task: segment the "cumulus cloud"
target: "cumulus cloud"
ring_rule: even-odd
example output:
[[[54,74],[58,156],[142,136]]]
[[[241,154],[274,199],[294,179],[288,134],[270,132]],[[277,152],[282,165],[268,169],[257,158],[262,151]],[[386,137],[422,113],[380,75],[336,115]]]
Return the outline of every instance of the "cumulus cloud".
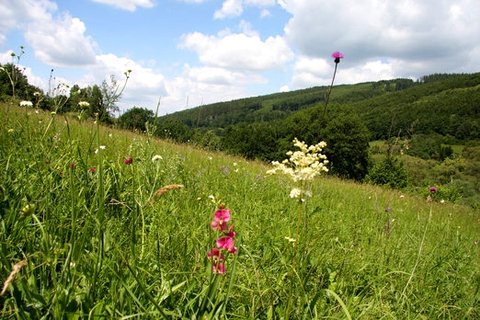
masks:
[[[480,36],[480,23],[478,19],[480,8],[477,0],[441,1],[430,0],[424,1],[401,0],[391,1],[366,0],[361,2],[353,0],[346,0],[339,2],[298,0],[283,0],[284,8],[293,16],[285,27],[285,32],[290,44],[299,49],[302,54],[314,57],[325,57],[335,50],[341,50],[352,58],[346,64],[363,63],[367,60],[378,59],[385,57],[410,60],[449,59],[455,56],[464,56],[464,51],[474,47]]]
[[[28,44],[32,47],[37,58],[47,64],[55,66],[70,65],[87,65],[93,63],[95,59],[95,50],[96,45],[92,39],[86,34],[86,27],[82,21],[65,13],[57,17],[55,15],[57,8],[56,4],[48,0],[5,0],[0,3],[0,43],[12,29],[19,29],[23,31]]]
[[[57,10],[56,4],[48,0],[4,0],[0,2],[0,45],[4,42],[9,32],[13,29],[23,29],[30,23],[38,19],[42,19],[46,17],[48,13]]]
[[[239,16],[241,15],[243,11],[243,7],[242,0],[225,0],[222,5],[221,9],[217,10],[214,14],[214,18],[217,19],[221,19],[232,16]]]
[[[113,54],[96,55],[96,64],[90,68],[88,72],[80,82],[84,86],[92,85],[92,83],[101,84],[104,80],[108,80],[111,75],[115,77],[118,85],[123,85],[125,78],[125,71],[132,70],[125,90],[120,105],[126,107],[131,107],[132,103],[145,107],[149,107],[153,108],[159,97],[166,95],[166,91],[165,78],[154,70],[146,67],[126,57],[119,57]]]
[[[93,64],[95,61],[95,50],[96,44],[89,36],[85,35],[86,29],[85,25],[80,19],[73,17],[66,13],[59,18],[54,19],[50,14],[46,13],[28,25],[24,36],[33,48],[38,59],[47,64],[54,66],[80,66]]]
[[[152,8],[154,5],[154,1],[152,0],[91,0],[91,1],[108,5],[124,10],[131,11],[131,12],[135,11],[138,7],[148,8]]]
[[[254,70],[261,71],[281,67],[293,57],[293,54],[286,42],[281,36],[269,37],[263,41],[258,34],[232,33],[211,36],[197,32],[183,35],[180,47],[195,51],[198,55],[201,62],[208,66],[220,67],[235,70]]]
[[[159,113],[164,114],[206,104],[235,99],[245,97],[248,93],[243,86],[235,85],[230,85],[228,81],[233,76],[238,76],[243,77],[243,75],[234,74],[230,75],[225,75],[223,70],[218,70],[214,71],[222,78],[228,78],[226,83],[223,83],[217,79],[212,80],[210,75],[204,72],[212,70],[201,68],[192,68],[186,64],[184,69],[184,73],[166,82],[167,96],[163,97],[161,107]]]
[[[221,8],[214,12],[214,19],[222,19],[230,17],[234,17],[242,15],[245,6],[252,6],[261,8],[261,17],[264,17],[270,15],[270,12],[264,8],[267,7],[272,6],[276,4],[276,0],[224,0]]]

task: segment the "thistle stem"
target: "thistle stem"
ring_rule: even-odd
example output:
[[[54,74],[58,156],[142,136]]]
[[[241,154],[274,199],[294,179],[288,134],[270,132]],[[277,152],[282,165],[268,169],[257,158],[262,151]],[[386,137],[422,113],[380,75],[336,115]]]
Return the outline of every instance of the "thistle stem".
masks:
[[[325,116],[330,96],[334,82],[336,74],[338,64],[339,63],[335,62],[335,66],[333,75],[331,84],[327,93],[325,105],[323,115]]]

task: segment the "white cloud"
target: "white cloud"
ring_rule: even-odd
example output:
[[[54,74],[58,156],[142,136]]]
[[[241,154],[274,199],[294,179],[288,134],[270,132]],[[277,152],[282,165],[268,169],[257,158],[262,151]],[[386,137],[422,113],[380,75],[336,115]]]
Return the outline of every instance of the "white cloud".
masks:
[[[96,45],[92,39],[85,34],[86,28],[82,21],[65,13],[59,17],[54,16],[57,10],[56,4],[47,0],[7,0],[0,3],[0,43],[12,29],[19,29],[25,32],[24,35],[27,42],[33,49],[36,57],[44,63],[55,66],[70,65],[84,65],[93,63],[95,56],[94,49]]]
[[[48,0],[2,0],[0,3],[0,46],[5,40],[8,33],[13,29],[23,29],[28,24],[39,19],[41,19],[50,12],[57,10],[56,4]]]
[[[214,13],[214,18],[217,19],[222,19],[228,17],[235,16],[239,16],[241,15],[243,11],[243,7],[242,0],[225,0],[222,5],[222,8],[218,10]]]
[[[133,103],[143,107],[154,107],[156,102],[160,96],[166,95],[166,89],[165,78],[160,74],[149,68],[147,68],[128,58],[123,57],[119,57],[113,54],[106,54],[96,56],[96,65],[92,67],[85,77],[81,80],[82,86],[87,86],[93,83],[99,84],[113,75],[117,81],[117,85],[123,85],[125,78],[124,73],[128,70],[132,70],[125,90],[120,105],[126,107],[131,107]]]
[[[406,78],[414,78],[425,66],[421,63],[412,63],[397,59],[384,60],[374,59],[358,64],[348,66],[340,62],[337,67],[337,71],[335,80],[335,84],[350,84],[373,81],[384,80],[403,77]],[[324,85],[328,85],[331,83],[335,66],[333,59],[325,60],[327,59],[312,58],[305,56],[299,57],[294,66],[291,87],[295,89]]]
[[[387,1],[367,0],[363,1],[349,0],[338,2],[329,1],[283,0],[283,6],[293,16],[285,27],[286,37],[291,44],[300,50],[302,54],[314,57],[328,57],[331,52],[339,50],[345,53],[349,58],[344,61],[347,65],[363,63],[384,57],[426,62],[433,59],[440,63],[438,67],[448,59],[466,57],[466,52],[476,47],[480,36],[480,7],[477,0],[442,1],[430,0],[421,1],[405,0]]]
[[[167,82],[166,86],[168,94],[166,97],[162,97],[162,102],[159,114],[164,114],[205,104],[213,103],[221,101],[226,101],[244,97],[248,94],[242,86],[226,84],[222,84],[217,81],[210,81],[208,74],[202,72],[211,70],[205,69],[201,69],[191,68],[187,65],[183,74]],[[222,71],[217,70],[216,72],[222,73]],[[203,76],[208,77],[203,79]]]
[[[254,70],[259,71],[277,68],[281,67],[293,57],[292,52],[282,37],[278,36],[270,37],[263,41],[258,35],[253,33],[249,34],[240,33],[232,34],[224,34],[216,36],[210,36],[195,32],[183,36],[180,46],[194,51],[198,54],[200,61],[206,65],[234,70]]]
[[[310,58],[305,56],[300,56],[297,60],[294,65],[293,71],[292,84],[292,88],[301,88],[314,86],[324,84],[329,75],[332,69],[332,66],[328,64],[325,59],[314,58]]]
[[[272,6],[276,4],[276,0],[224,0],[221,9],[217,10],[214,14],[214,19],[222,19],[226,18],[231,17],[241,16],[244,11],[244,6],[252,6],[261,8],[261,17],[265,17],[271,14],[270,12],[264,8],[267,7]]]
[[[153,0],[91,0],[91,1],[104,4],[110,5],[120,9],[129,11],[133,12],[134,11],[139,7],[147,8],[151,8],[155,5]]]
[[[56,66],[76,66],[89,65],[95,63],[95,54],[94,49],[96,46],[95,42],[89,36],[85,35],[86,29],[85,25],[80,19],[73,17],[66,13],[59,18],[55,19],[49,13],[45,12],[43,16],[38,17],[27,26],[25,37],[29,43],[33,48],[38,59],[49,65]]]
[[[198,4],[203,3],[207,1],[210,1],[208,0],[176,0],[180,2],[191,3],[196,3]]]

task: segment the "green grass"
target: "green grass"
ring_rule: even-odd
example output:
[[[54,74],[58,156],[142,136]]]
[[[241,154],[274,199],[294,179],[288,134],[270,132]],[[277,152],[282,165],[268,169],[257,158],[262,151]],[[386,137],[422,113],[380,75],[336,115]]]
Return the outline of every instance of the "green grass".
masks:
[[[288,196],[292,183],[283,176],[266,176],[267,165],[158,140],[85,122],[3,104],[0,108],[0,218],[0,277],[5,281],[16,263],[26,260],[26,266],[19,271],[5,294],[0,297],[0,319],[72,319],[98,317],[122,319],[147,318],[310,319],[316,318],[389,319],[437,318],[478,319],[480,314],[480,214],[472,208],[447,203],[427,202],[423,195],[415,196],[368,185],[360,185],[330,177],[317,178],[312,185],[313,197],[302,207]],[[209,226],[216,206],[210,199],[210,194],[231,209],[237,237],[238,255],[228,260],[226,276],[212,276],[206,253],[213,245],[214,235]],[[285,237],[296,238],[298,209],[305,214],[306,229],[299,241],[292,243]],[[159,197],[154,196],[157,189],[170,184],[183,184],[184,188],[170,191]],[[130,166],[122,163],[129,155],[135,159]],[[162,159],[152,163],[154,155],[161,155]],[[101,144],[107,148],[95,153]]]

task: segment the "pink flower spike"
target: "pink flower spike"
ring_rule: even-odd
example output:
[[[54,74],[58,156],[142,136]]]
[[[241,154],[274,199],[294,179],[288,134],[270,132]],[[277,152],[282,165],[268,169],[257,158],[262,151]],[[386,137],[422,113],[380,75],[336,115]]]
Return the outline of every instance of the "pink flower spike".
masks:
[[[236,254],[238,251],[237,247],[234,246],[227,251],[232,254]]]
[[[331,55],[334,60],[335,63],[339,63],[341,58],[342,60],[344,57],[343,53],[339,52],[340,51],[336,51]]]

